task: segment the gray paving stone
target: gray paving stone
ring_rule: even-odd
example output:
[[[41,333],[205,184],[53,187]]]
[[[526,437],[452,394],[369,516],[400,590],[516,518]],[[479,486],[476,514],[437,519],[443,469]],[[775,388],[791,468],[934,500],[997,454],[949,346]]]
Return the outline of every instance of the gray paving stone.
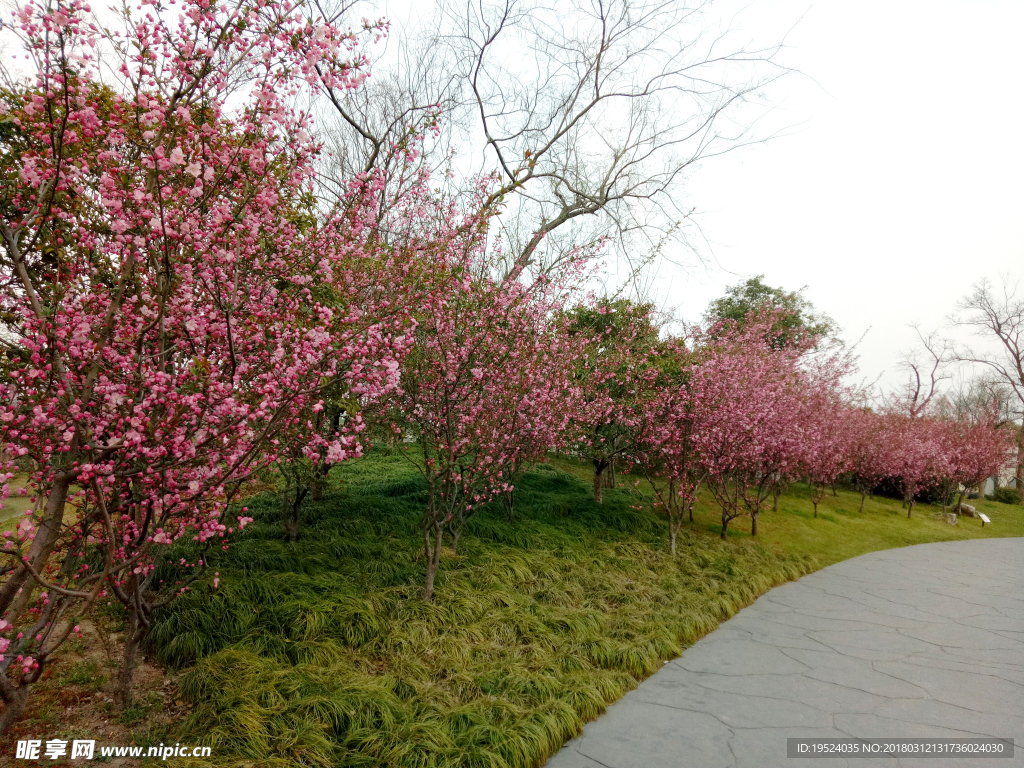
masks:
[[[954,647],[969,648],[976,651],[1006,651],[1016,658],[1024,658],[1024,643],[988,630],[959,623],[951,626],[937,623],[928,626],[899,629],[901,634],[943,647]]]
[[[846,561],[772,590],[683,653],[617,703],[548,761],[548,768],[830,768],[961,767],[1007,768],[1024,766],[1024,539],[996,539],[932,544],[874,553]],[[887,738],[932,737],[975,738],[980,736],[1016,739],[1015,758],[986,760],[954,758],[788,759],[786,738]]]
[[[875,670],[916,685],[928,692],[930,698],[974,710],[988,712],[1016,712],[1024,725],[1024,685],[1000,678],[995,670],[984,674],[963,670],[954,670],[899,661],[895,662],[877,662],[873,665]]]
[[[825,713],[871,711],[888,699],[860,688],[812,676],[810,672],[801,675],[791,676],[781,679],[777,676],[751,676],[746,678],[708,677],[700,681],[707,687],[726,691],[739,695],[761,696],[780,700],[797,702]]]
[[[914,721],[871,714],[840,714],[835,716],[835,727],[852,738],[978,738],[979,734],[953,724],[942,726],[929,723],[919,723]],[[1020,765],[1015,747],[1015,762],[1001,760],[993,766]]]
[[[736,675],[777,674],[796,674],[805,670],[806,666],[784,654],[779,648],[750,640],[726,636],[722,639],[709,642],[710,635],[690,650],[698,652],[685,654],[671,663],[694,673],[707,672]]]
[[[840,758],[829,758],[825,759],[803,758],[797,760],[787,759],[787,738],[847,738],[846,734],[834,728],[795,728],[787,729],[783,732],[767,729],[750,729],[739,731],[730,739],[730,747],[735,759],[735,768],[760,768],[767,765],[777,765],[784,761],[796,768],[869,768],[869,766],[860,766],[861,760],[848,760]],[[890,759],[875,763],[880,766],[893,766],[896,764]]]
[[[994,713],[990,711],[978,711],[968,707],[955,705],[932,699],[900,699],[886,702],[875,710],[874,714],[902,722],[941,727],[954,727],[981,737],[992,734],[1008,734],[1020,729],[1020,710],[1009,708],[1002,713]]]
[[[565,768],[580,765],[576,756],[584,756],[594,768],[678,768],[682,766],[705,766],[709,768],[730,768],[735,763],[728,742],[733,732],[713,715],[650,704],[634,699],[624,699],[608,709],[600,721],[608,725],[599,729],[590,729],[547,762],[548,768]]]
[[[831,717],[821,709],[788,696],[777,696],[778,680],[774,686],[769,682],[761,686],[758,693],[744,689],[738,693],[729,690],[729,678],[725,676],[700,675],[695,680],[658,680],[655,684],[636,691],[636,698],[648,703],[700,712],[712,713],[725,725],[731,728],[752,728],[831,727]],[[732,678],[742,683],[748,678]]]

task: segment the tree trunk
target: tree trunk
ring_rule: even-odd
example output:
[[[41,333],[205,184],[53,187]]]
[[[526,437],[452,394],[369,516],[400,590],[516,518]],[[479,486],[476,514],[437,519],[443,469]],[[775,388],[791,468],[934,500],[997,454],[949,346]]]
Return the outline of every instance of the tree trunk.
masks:
[[[436,530],[433,540],[433,546],[431,546],[431,539],[429,531],[425,531],[425,540],[427,556],[427,574],[423,597],[425,601],[431,601],[434,595],[435,580],[439,567],[440,554],[443,535],[443,531]]]
[[[294,500],[286,489],[282,499],[282,521],[285,529],[287,542],[296,542],[299,536],[301,504],[309,491],[309,486],[296,486]]]
[[[670,517],[670,551],[671,555],[675,556],[677,549],[677,529],[672,519]]]
[[[779,510],[780,498],[782,494],[781,488],[777,484],[773,490],[773,500],[772,511],[778,512]]]
[[[3,710],[0,714],[0,734],[7,733],[9,727],[21,717],[25,710],[27,703],[30,687],[26,685],[20,685],[8,695],[4,697],[5,701]]]
[[[726,541],[727,535],[727,528],[729,520],[729,517],[723,508],[722,515],[722,524],[721,539]]]
[[[45,571],[45,565],[57,542],[63,523],[64,511],[72,477],[65,472],[57,472],[47,498],[43,518],[29,548],[28,555],[29,562],[37,574]],[[16,622],[19,617],[10,610],[16,599],[21,612],[26,608],[34,583],[30,581],[29,569],[22,564],[8,576],[0,590],[0,617],[6,616],[8,621]],[[24,587],[24,596],[18,599],[18,592]]]
[[[328,483],[329,473],[332,465],[327,463],[325,459],[322,458],[313,469],[313,478],[310,489],[310,497],[315,501],[322,500],[325,489]]]
[[[115,706],[121,710],[125,710],[132,702],[132,686],[137,663],[137,657],[145,632],[145,627],[137,613],[137,609],[129,610],[128,626],[125,633],[124,646],[121,666],[118,671],[113,693]]]
[[[814,508],[814,518],[818,518],[818,506],[819,502],[815,499],[812,499],[812,503]]]
[[[594,501],[600,505],[603,500],[603,473],[608,464],[607,460],[603,459],[593,459],[594,473],[593,485],[594,493]]]
[[[1016,479],[1016,489],[1024,494],[1024,422],[1021,427],[1017,432],[1017,459],[1015,479]]]
[[[616,465],[614,458],[609,460],[608,469],[608,473],[606,476],[606,487],[613,489],[617,487]]]
[[[502,493],[501,498],[503,507],[505,511],[507,520],[510,522],[514,519],[514,496],[515,490],[513,489]]]
[[[863,513],[865,509],[866,500],[868,495],[867,492],[862,491],[861,494],[860,512]]]
[[[459,525],[461,526],[456,527],[451,530],[451,546],[453,553],[457,553],[457,549],[459,540],[464,529],[464,525]]]
[[[752,511],[751,514],[752,523],[751,524],[751,534],[754,538],[757,536],[758,522],[758,511]]]
[[[907,506],[908,510],[908,518],[912,517],[911,516],[914,503],[913,495],[912,494],[907,498],[905,498],[905,502]]]

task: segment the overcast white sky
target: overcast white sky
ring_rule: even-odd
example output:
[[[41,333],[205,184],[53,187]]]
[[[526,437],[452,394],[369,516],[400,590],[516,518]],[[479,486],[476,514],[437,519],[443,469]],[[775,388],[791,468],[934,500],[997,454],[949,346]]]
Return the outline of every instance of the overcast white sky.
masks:
[[[694,320],[709,302],[740,279],[763,273],[767,283],[793,289],[807,285],[806,297],[840,323],[849,342],[867,333],[860,347],[862,373],[894,385],[896,354],[913,343],[912,320],[929,329],[940,326],[960,298],[978,279],[1008,273],[1024,281],[1024,100],[1021,96],[1024,79],[1024,1],[975,0],[971,3],[918,0],[865,1],[751,0],[717,6],[759,41],[779,40],[793,24],[784,59],[807,77],[790,77],[777,86],[773,97],[800,127],[789,135],[706,163],[691,179],[689,190],[718,263],[706,271],[676,272],[667,284],[667,299]]]

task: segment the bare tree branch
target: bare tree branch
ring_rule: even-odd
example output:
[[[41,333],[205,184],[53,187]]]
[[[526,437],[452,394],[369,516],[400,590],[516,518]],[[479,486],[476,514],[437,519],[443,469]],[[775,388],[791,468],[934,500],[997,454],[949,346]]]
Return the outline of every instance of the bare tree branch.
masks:
[[[508,279],[556,268],[578,246],[609,237],[632,269],[667,235],[683,240],[694,210],[684,195],[687,171],[696,163],[758,140],[747,104],[763,102],[764,88],[790,71],[778,62],[781,45],[762,47],[738,44],[732,30],[715,25],[708,1],[689,0],[439,0],[434,16],[418,30],[398,31],[390,63],[376,68],[371,87],[359,96],[333,94],[323,109],[336,112],[330,132],[339,179],[346,170],[383,170],[393,184],[408,183],[409,174],[384,150],[440,116],[440,132],[429,137],[418,167],[449,168],[448,193],[464,192],[479,175],[497,175],[489,205],[500,206],[499,226],[503,249],[494,268]]]
[[[1019,292],[1019,284],[1008,275],[1002,275],[998,287],[985,278],[975,285],[971,294],[962,299],[958,304],[959,315],[950,319],[957,325],[972,329],[976,335],[995,343],[995,350],[991,352],[967,345],[956,351],[957,359],[987,367],[996,381],[1014,394],[1010,419],[1023,422],[1017,428],[1017,453],[1016,484],[1018,488],[1024,487],[1024,297]]]

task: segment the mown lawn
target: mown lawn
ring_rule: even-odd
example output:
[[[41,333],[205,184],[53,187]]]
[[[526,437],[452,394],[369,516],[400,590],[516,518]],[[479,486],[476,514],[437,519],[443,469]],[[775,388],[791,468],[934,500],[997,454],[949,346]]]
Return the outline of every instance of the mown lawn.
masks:
[[[818,517],[814,518],[808,488],[797,483],[781,499],[779,512],[762,512],[759,521],[759,537],[766,545],[789,552],[813,556],[824,566],[869,552],[923,543],[985,537],[1024,537],[1024,507],[980,500],[964,500],[993,521],[982,528],[981,519],[962,516],[954,527],[948,524],[941,507],[916,503],[909,519],[900,501],[876,497],[867,499],[864,514],[859,511],[860,495],[840,490],[837,498],[829,495],[819,504]],[[720,531],[720,524],[716,518],[717,510],[707,503],[695,516],[698,525],[707,531]],[[740,524],[734,535],[749,537],[749,525]]]
[[[727,542],[719,540],[714,506],[701,504],[692,530],[683,533],[677,558],[666,553],[667,525],[649,506],[650,498],[623,476],[625,488],[606,493],[604,506],[593,504],[585,468],[558,461],[538,467],[519,487],[514,521],[496,509],[483,509],[471,523],[457,553],[445,556],[434,603],[419,599],[425,569],[418,522],[425,496],[423,482],[397,452],[379,451],[344,468],[337,491],[310,506],[300,542],[285,543],[274,500],[265,497],[248,503],[256,522],[213,562],[221,587],[198,586],[158,617],[152,650],[160,661],[181,670],[180,689],[194,707],[181,728],[181,741],[211,743],[216,765],[298,766],[536,766],[634,685],[765,590],[829,563],[876,549],[979,535],[1024,535],[1024,509],[982,502],[994,523],[982,530],[977,520],[963,520],[955,527],[933,519],[936,509],[919,504],[909,521],[897,502],[876,498],[859,514],[859,496],[845,492],[824,501],[815,520],[805,488],[794,487],[777,512],[763,512],[759,542],[749,535],[749,521],[737,520]]]
[[[861,500],[860,494],[839,489],[836,497],[830,491],[820,504],[816,519],[808,486],[794,482],[781,498],[779,512],[771,511],[771,499],[759,518],[759,542],[773,549],[816,558],[822,567],[869,552],[930,542],[976,538],[1024,536],[1024,507],[976,499],[963,501],[989,516],[993,523],[985,525],[977,518],[960,517],[957,526],[948,525],[941,507],[916,502],[910,518],[899,500],[869,496],[863,514],[859,511]],[[717,536],[721,530],[721,513],[710,494],[704,491],[694,513],[694,529]],[[742,517],[729,523],[728,534],[732,540],[751,540],[749,518]],[[555,460],[558,467],[590,482],[590,468],[573,462]],[[620,483],[632,487],[637,478],[633,476],[620,476]],[[644,479],[637,488],[646,492],[648,482]]]

